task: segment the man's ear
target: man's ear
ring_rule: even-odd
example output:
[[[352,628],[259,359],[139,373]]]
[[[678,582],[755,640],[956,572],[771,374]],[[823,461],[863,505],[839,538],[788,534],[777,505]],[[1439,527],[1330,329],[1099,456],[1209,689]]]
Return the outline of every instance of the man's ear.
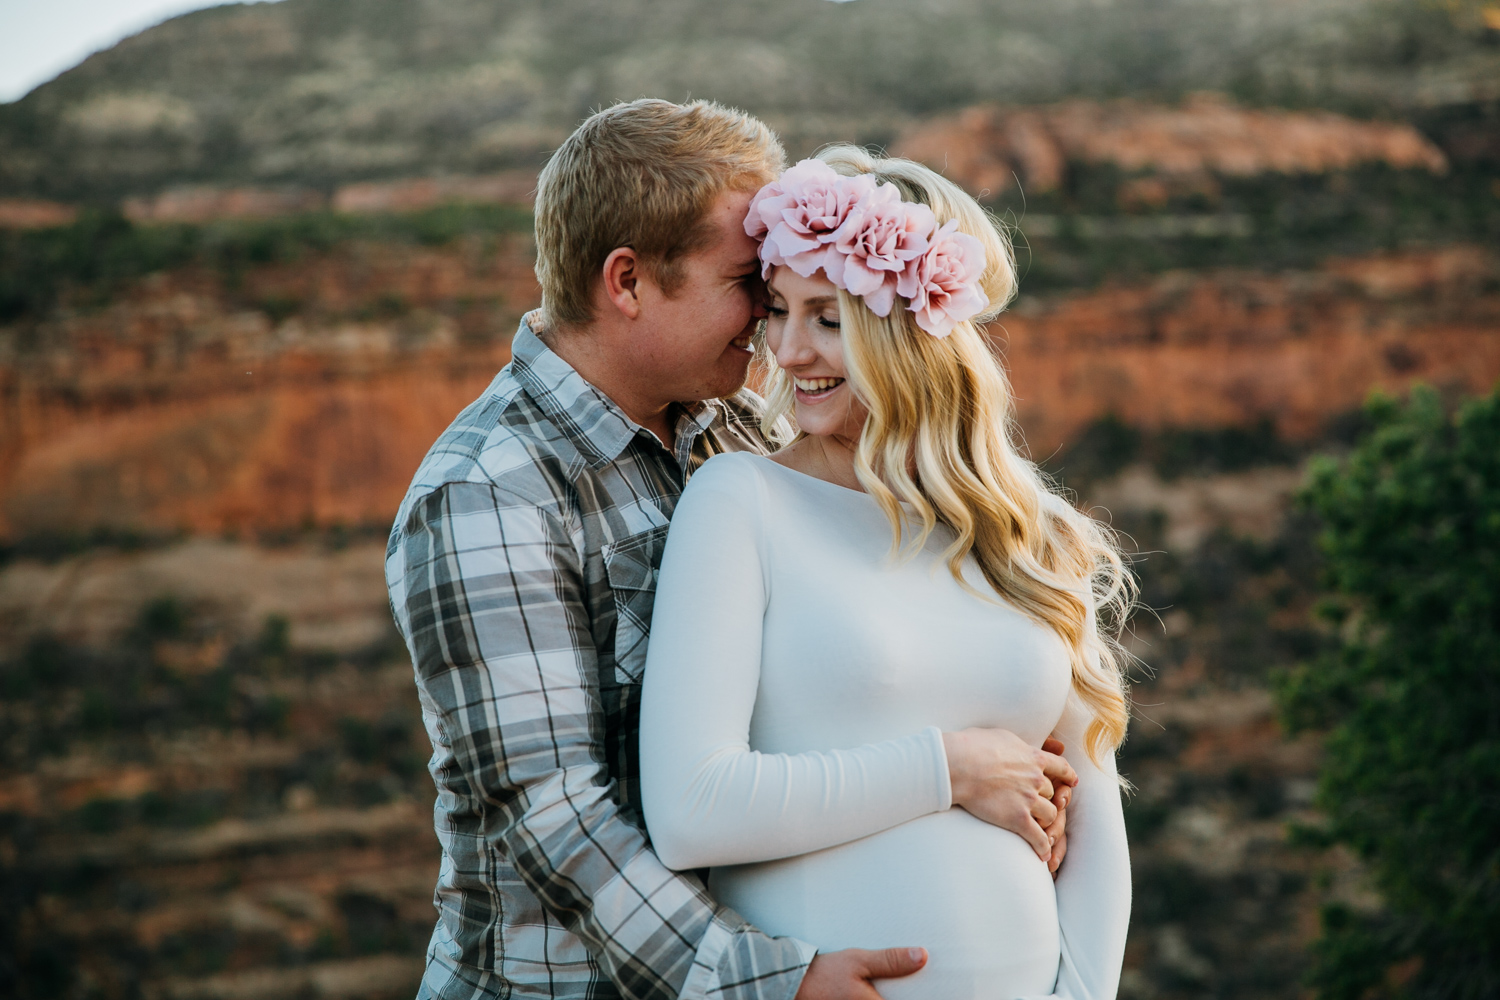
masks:
[[[606,298],[622,314],[630,320],[638,319],[641,312],[641,283],[645,278],[639,257],[633,248],[622,247],[614,250],[607,257],[602,269],[603,289]]]

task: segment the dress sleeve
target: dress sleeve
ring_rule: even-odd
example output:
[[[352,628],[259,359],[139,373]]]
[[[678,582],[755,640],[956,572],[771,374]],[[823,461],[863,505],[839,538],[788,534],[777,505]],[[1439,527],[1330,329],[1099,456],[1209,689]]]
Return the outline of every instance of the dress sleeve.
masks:
[[[759,684],[763,621],[769,595],[765,539],[771,525],[767,488],[749,457],[729,455],[712,459],[693,477],[674,514],[658,583],[642,696],[641,783],[644,813],[654,849],[669,868],[682,869],[750,863],[799,855],[845,843],[951,806],[951,791],[940,730],[934,726],[910,736],[851,749],[793,754],[762,753],[749,748],[749,727]]]
[[[1097,766],[1086,752],[1085,734],[1092,715],[1076,694],[1070,693],[1064,713],[1054,733],[1065,745],[1065,755],[1080,777],[1068,807],[1067,828],[1068,850],[1055,883],[1060,930],[1061,954],[1057,983],[1049,1000],[1113,1000],[1117,993],[1124,953],[1131,905],[1130,865],[1120,790],[1113,752],[1106,754]],[[1035,996],[1024,1000],[1044,1000]]]

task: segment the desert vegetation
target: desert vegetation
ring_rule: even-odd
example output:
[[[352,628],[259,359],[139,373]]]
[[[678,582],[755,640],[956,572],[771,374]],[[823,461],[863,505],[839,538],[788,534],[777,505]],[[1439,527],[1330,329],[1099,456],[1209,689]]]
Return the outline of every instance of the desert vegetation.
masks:
[[[1345,844],[1367,862],[1384,905],[1360,908],[1338,901],[1325,906],[1310,982],[1329,999],[1390,995],[1478,998],[1493,993],[1500,979],[1493,943],[1500,924],[1497,900],[1496,803],[1487,790],[1495,778],[1500,744],[1494,721],[1498,608],[1497,511],[1500,505],[1500,390],[1449,413],[1430,390],[1415,392],[1405,408],[1389,398],[1375,398],[1367,410],[1373,429],[1344,462],[1323,458],[1312,469],[1303,501],[1319,518],[1331,594],[1318,613],[1340,636],[1323,654],[1278,677],[1281,710],[1293,731],[1316,726],[1330,731],[1317,801],[1327,821],[1297,829],[1305,841]],[[1439,853],[1425,849],[1436,838],[1446,845]]]

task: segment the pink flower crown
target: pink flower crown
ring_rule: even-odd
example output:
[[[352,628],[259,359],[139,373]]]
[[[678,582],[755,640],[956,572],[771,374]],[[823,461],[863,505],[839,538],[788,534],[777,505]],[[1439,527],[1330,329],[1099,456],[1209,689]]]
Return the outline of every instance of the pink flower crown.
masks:
[[[897,294],[904,298],[918,325],[933,337],[946,337],[958,323],[980,315],[990,304],[979,286],[987,259],[981,241],[958,230],[957,219],[939,227],[933,212],[925,205],[902,201],[897,187],[889,182],[878,186],[870,174],[845,177],[820,160],[807,158],[784,172],[779,179],[762,187],[752,200],[744,224],[746,233],[759,241],[763,277],[768,277],[773,266],[785,265],[805,278],[821,269],[835,286],[861,297],[876,316],[888,317]]]

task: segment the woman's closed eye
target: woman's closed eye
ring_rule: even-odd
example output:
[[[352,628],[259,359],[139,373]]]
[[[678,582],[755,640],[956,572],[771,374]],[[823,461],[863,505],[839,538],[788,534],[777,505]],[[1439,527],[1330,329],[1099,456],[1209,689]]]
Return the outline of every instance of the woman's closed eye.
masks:
[[[817,324],[826,330],[837,331],[841,330],[841,322],[838,316],[819,315],[816,320]],[[767,304],[766,308],[769,315],[781,318],[789,316],[789,308],[785,304],[773,301]]]

